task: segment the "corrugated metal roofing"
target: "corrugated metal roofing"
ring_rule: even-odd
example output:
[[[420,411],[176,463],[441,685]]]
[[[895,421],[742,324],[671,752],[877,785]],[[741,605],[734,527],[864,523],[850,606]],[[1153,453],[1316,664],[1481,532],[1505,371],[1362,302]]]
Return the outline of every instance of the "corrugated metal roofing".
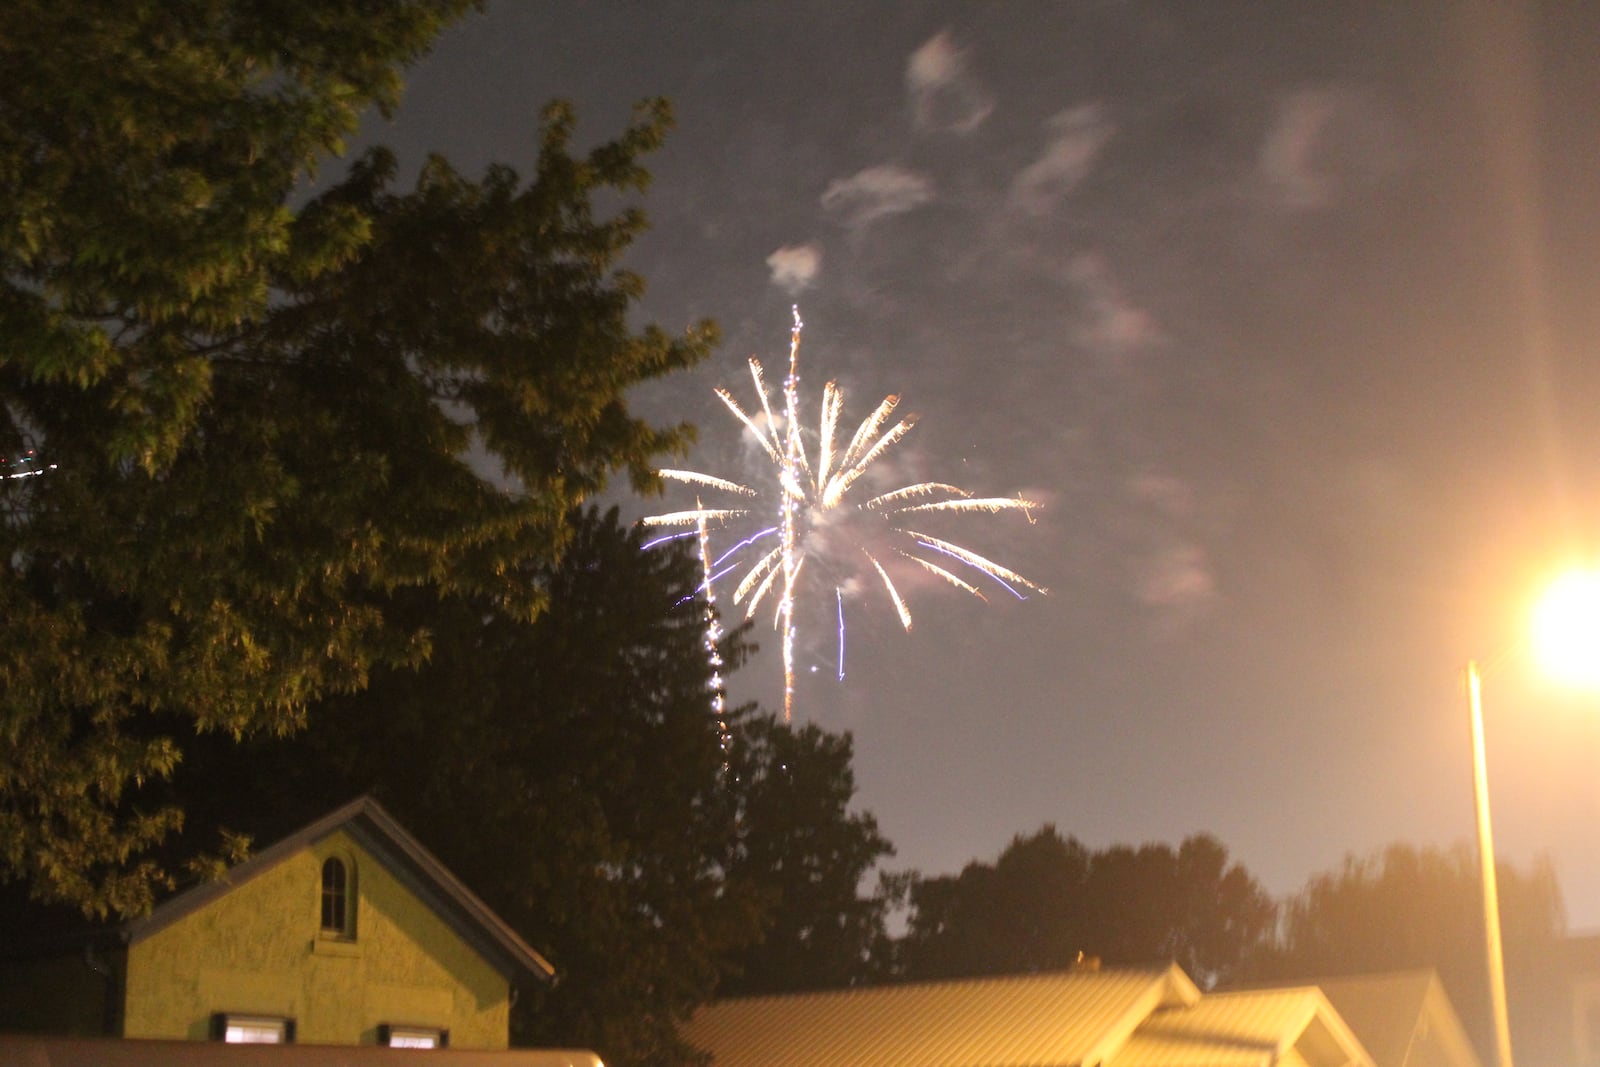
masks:
[[[1359,1042],[1339,1018],[1321,991],[1313,987],[1208,995],[1191,1007],[1155,1012],[1141,1024],[1129,1041],[1108,1061],[1106,1067],[1268,1067],[1286,1056],[1314,1023],[1324,1030],[1314,1051],[1337,1066],[1359,1064],[1371,1067],[1371,1062]]]
[[[1098,1063],[1129,1037],[1139,1022],[1158,1007],[1195,1004],[1200,993],[1176,966],[1160,971],[1075,972],[926,983],[822,993],[725,1000],[698,1011],[683,1033],[688,1042],[715,1055],[714,1067],[1063,1067]]]

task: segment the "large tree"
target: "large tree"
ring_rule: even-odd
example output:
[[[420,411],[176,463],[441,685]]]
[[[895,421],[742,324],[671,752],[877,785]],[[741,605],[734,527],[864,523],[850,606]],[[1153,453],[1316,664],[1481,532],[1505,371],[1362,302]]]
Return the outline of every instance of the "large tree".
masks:
[[[1434,968],[1486,1060],[1493,1049],[1489,1021],[1480,869],[1473,849],[1463,846],[1447,849],[1396,844],[1367,857],[1348,856],[1339,869],[1317,875],[1286,903],[1281,932],[1271,952],[1261,954],[1251,966],[1255,977],[1278,979],[1305,978],[1416,968]],[[1548,968],[1554,956],[1552,947],[1565,929],[1563,906],[1554,873],[1548,863],[1538,863],[1525,872],[1501,863],[1497,873],[1507,969]]]
[[[864,883],[880,860],[894,852],[871,814],[849,810],[855,793],[850,735],[832,735],[811,724],[792,728],[767,716],[745,719],[734,735],[728,768],[730,793],[737,799],[735,845],[727,865],[730,881],[756,892],[763,914],[761,939],[743,950],[719,987],[721,995],[746,995],[846,987],[872,979],[886,936],[886,917],[890,902],[883,893],[869,894]]]
[[[416,665],[430,655],[430,617],[408,609],[407,591],[532,619],[546,599],[529,563],[556,559],[564,544],[567,511],[622,469],[643,486],[659,453],[682,446],[686,430],[645,425],[622,402],[630,385],[693,363],[712,341],[708,325],[675,338],[627,324],[642,283],[615,263],[645,222],[635,208],[601,216],[591,204],[644,188],[640,156],[657,146],[669,119],[664,104],[649,105],[617,139],[574,155],[570,110],[551,107],[531,181],[496,166],[475,182],[431,158],[411,192],[394,191],[395,159],[374,149],[314,199],[297,199],[315,166],[327,166],[366,109],[395,106],[402,68],[471,5],[464,0],[388,0],[287,5],[266,0],[179,0],[153,5],[94,0],[13,0],[0,10],[0,456],[11,458],[0,486],[0,878],[92,914],[137,912],[170,876],[147,852],[182,823],[182,811],[140,788],[173,772],[181,738],[198,730],[238,737],[298,730],[312,701],[361,689],[375,670]]]
[[[736,802],[725,778],[722,733],[714,713],[697,560],[672,547],[642,551],[640,533],[592,510],[573,515],[574,535],[560,564],[532,565],[549,604],[531,623],[488,602],[447,604],[416,595],[405,608],[430,621],[435,655],[422,668],[379,668],[367,689],[318,704],[305,731],[284,739],[261,738],[241,745],[197,738],[174,779],[201,842],[220,829],[267,842],[360,793],[371,793],[558,968],[556,985],[523,988],[513,1015],[517,1042],[597,1048],[609,1063],[672,1062],[681,1055],[673,1024],[710,994],[730,952],[758,935],[755,896],[728,882],[722,860],[731,848]],[[721,649],[730,669],[744,656],[743,638],[736,630]]]
[[[1236,977],[1273,934],[1276,912],[1271,898],[1242,865],[1230,862],[1226,848],[1211,835],[1188,836],[1175,850],[1166,845],[1113,846],[1093,856],[1084,890],[1092,925],[1085,942],[1089,954],[1124,963],[1172,960],[1205,986]]]
[[[1088,873],[1089,851],[1074,838],[1064,838],[1049,824],[1030,836],[1017,835],[992,864],[973,860],[957,875],[913,879],[909,892],[910,909],[905,934],[896,947],[896,969],[908,978],[929,979],[1051,970],[1070,966],[1085,949],[1088,917],[1081,910],[1082,889]]]
[[[614,1065],[687,1063],[692,1053],[677,1039],[676,1026],[727,979],[796,984],[843,982],[854,975],[881,923],[881,910],[855,892],[866,867],[888,848],[869,815],[853,813],[849,741],[812,727],[794,728],[748,709],[716,717],[697,561],[679,546],[641,550],[641,533],[591,509],[573,516],[574,535],[560,564],[536,567],[549,607],[531,623],[485,603],[457,604],[408,593],[405,609],[431,621],[435,654],[424,667],[377,669],[367,690],[320,703],[303,733],[235,745],[214,737],[196,739],[174,781],[192,818],[184,836],[205,843],[223,829],[267,842],[358,793],[371,792],[559,969],[556,986],[526,989],[513,1011],[517,1042],[593,1047]],[[722,641],[723,671],[735,670],[748,652],[742,628]]]
[[[1241,865],[1230,863],[1224,846],[1205,834],[1189,837],[1175,850],[1168,845],[1114,846],[1095,853],[1047,825],[1032,836],[1017,836],[992,864],[973,861],[957,876],[918,880],[911,885],[908,929],[898,948],[897,970],[908,978],[937,978],[1066,968],[1087,957],[1110,965],[1141,965],[1174,960],[1205,985],[1233,977],[1271,933],[1275,909],[1266,893]]]

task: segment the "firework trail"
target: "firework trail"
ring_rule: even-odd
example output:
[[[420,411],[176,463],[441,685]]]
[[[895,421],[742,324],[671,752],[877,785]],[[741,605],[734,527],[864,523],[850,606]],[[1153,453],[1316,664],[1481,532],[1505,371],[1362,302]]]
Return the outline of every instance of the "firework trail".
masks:
[[[705,645],[711,670],[712,705],[718,730],[719,743],[724,759],[724,771],[726,771],[732,740],[726,717],[725,693],[721,670],[723,662],[720,652],[722,632],[717,614],[707,522],[703,517],[695,524],[699,556],[704,576],[703,586],[706,604],[706,620]]]
[[[750,619],[762,603],[775,596],[774,625],[782,639],[785,721],[792,718],[794,687],[795,607],[799,581],[807,556],[807,534],[831,524],[830,517],[845,512],[873,516],[890,536],[890,551],[979,599],[988,599],[964,574],[982,575],[1022,599],[1027,588],[1044,594],[1047,590],[1005,566],[960,545],[904,525],[909,520],[936,513],[988,513],[1019,511],[1029,518],[1039,503],[1019,497],[978,497],[956,485],[931,481],[913,483],[850,505],[845,498],[856,482],[914,427],[913,416],[890,423],[900,398],[890,394],[856,429],[842,450],[836,440],[845,397],[834,381],[824,386],[814,463],[806,449],[800,414],[798,359],[803,323],[794,309],[788,371],[783,383],[781,411],[775,411],[759,359],[748,360],[760,412],[748,413],[726,388],[714,391],[733,416],[752,434],[774,467],[777,485],[776,524],[747,538],[712,562],[707,529],[772,511],[758,508],[763,493],[747,485],[694,470],[664,469],[658,472],[664,479],[754,500],[745,506],[705,507],[697,497],[694,509],[645,517],[646,526],[695,526],[700,539],[706,591],[709,600],[714,569],[745,548],[756,555],[737,582],[733,598]],[[866,557],[906,631],[912,626],[912,615],[888,571],[872,547],[857,538],[854,546]],[[843,589],[835,587],[840,630],[840,676],[843,664]],[[762,552],[755,546],[775,534],[776,544]]]

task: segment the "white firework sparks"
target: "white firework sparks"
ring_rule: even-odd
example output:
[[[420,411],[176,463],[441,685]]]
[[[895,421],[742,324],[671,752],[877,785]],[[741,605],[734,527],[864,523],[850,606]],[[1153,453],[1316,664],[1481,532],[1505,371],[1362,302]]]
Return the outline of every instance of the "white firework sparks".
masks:
[[[667,480],[753,499],[747,506],[705,507],[697,497],[695,508],[646,517],[646,526],[695,526],[704,547],[707,526],[768,515],[777,523],[743,540],[714,563],[703,546],[702,557],[708,594],[716,565],[745,549],[755,549],[753,560],[734,565],[744,569],[732,598],[751,618],[762,603],[774,598],[774,625],[782,636],[785,720],[792,717],[794,686],[795,605],[800,577],[815,533],[834,526],[834,518],[847,512],[875,517],[873,528],[887,531],[890,551],[982,600],[987,597],[961,573],[984,575],[1021,599],[1025,590],[1048,591],[1007,567],[955,543],[906,527],[903,522],[934,513],[994,513],[1017,510],[1029,518],[1039,503],[1020,497],[979,497],[948,482],[927,481],[910,484],[852,504],[846,497],[864,474],[914,427],[914,416],[891,422],[900,397],[890,394],[857,428],[842,449],[836,439],[845,397],[834,381],[824,387],[814,460],[805,447],[800,416],[798,355],[803,324],[795,308],[787,374],[783,384],[781,416],[775,410],[758,359],[748,361],[760,409],[757,416],[746,411],[726,388],[715,393],[761,446],[776,472],[776,515],[761,505],[762,491],[732,480],[690,470],[664,469],[657,472]],[[911,613],[875,548],[859,537],[851,540],[868,562],[907,631],[912,627]],[[840,666],[842,675],[843,589],[835,587],[841,634]],[[775,535],[777,541],[763,551],[755,546]]]

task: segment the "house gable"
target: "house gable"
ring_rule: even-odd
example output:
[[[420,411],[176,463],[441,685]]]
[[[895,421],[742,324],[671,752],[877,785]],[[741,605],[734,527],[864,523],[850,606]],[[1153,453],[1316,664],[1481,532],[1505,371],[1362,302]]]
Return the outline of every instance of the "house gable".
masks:
[[[1367,1047],[1378,1067],[1481,1067],[1480,1061],[1436,973],[1430,969],[1318,980],[1317,984]]]
[[[451,1044],[461,1048],[504,1048],[508,1042],[509,978],[461,935],[355,835],[340,829],[277,860],[229,889],[142,927],[128,945],[122,1034],[126,1037],[206,1039],[215,1013],[226,1012],[295,1020],[297,1041],[316,1044],[374,1044],[380,1024],[415,1024],[449,1031]],[[322,864],[331,857],[349,866],[354,936],[340,936],[321,929]]]
[[[218,1036],[218,1025],[254,1025],[274,1029],[302,1043],[375,1044],[387,1035],[447,1039],[455,1049],[504,1049],[508,1043],[509,1008],[515,983],[549,980],[554,969],[371,799],[364,796],[204,883],[170,899],[142,918],[65,939],[42,939],[36,946],[13,946],[0,968],[0,1027],[42,1033],[195,1040]]]
[[[131,921],[121,928],[122,940],[135,944],[269,871],[336,832],[347,834],[386,866],[391,873],[447,922],[511,980],[526,974],[548,980],[554,976],[554,968],[475,895],[373,799],[364,795],[250,857],[221,875],[166,902],[142,918]]]
[[[1219,1067],[1374,1067],[1370,1056],[1318,988],[1299,988],[1206,995],[1195,1005],[1153,1012],[1106,1067],[1181,1067],[1200,1064]]]

